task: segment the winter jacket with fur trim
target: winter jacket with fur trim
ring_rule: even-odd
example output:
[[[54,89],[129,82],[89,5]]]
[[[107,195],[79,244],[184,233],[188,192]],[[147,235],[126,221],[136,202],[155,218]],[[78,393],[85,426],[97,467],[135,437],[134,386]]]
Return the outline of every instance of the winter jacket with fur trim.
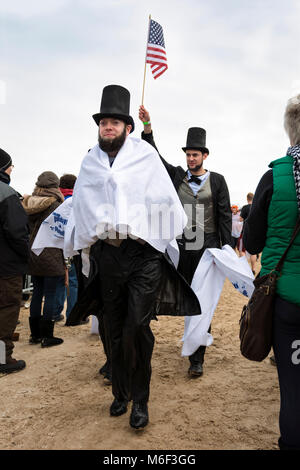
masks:
[[[59,276],[63,276],[65,273],[65,264],[62,250],[55,248],[45,248],[41,254],[37,256],[30,250],[30,258],[28,270],[28,274],[36,276],[48,277]],[[23,202],[23,206],[28,215],[30,234],[30,249],[32,245],[41,224],[61,203],[54,197],[48,196],[26,196]]]

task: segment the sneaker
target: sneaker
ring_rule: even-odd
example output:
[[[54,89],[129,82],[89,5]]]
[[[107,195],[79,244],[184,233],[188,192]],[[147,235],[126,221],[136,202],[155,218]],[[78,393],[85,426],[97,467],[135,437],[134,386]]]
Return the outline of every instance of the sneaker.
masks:
[[[8,358],[6,364],[0,364],[0,373],[10,374],[9,373],[20,371],[26,367],[26,365],[25,361],[21,360],[17,360],[12,358]]]

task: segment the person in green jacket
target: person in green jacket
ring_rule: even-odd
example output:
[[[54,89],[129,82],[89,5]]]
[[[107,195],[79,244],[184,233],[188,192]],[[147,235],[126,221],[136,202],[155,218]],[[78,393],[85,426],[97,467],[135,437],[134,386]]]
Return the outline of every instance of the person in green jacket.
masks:
[[[262,252],[260,276],[264,275],[274,269],[288,245],[300,213],[300,94],[289,100],[285,111],[284,122],[285,129],[289,137],[290,143],[286,156],[275,160],[269,164],[270,170],[263,175],[256,190],[250,214],[245,223],[244,234],[244,243],[247,251],[252,254]],[[273,346],[278,374],[281,400],[279,422],[280,429],[279,448],[283,450],[300,450],[300,434],[299,430],[300,416],[300,248],[300,234],[298,234],[286,257],[283,267],[282,273],[277,282],[273,322]]]

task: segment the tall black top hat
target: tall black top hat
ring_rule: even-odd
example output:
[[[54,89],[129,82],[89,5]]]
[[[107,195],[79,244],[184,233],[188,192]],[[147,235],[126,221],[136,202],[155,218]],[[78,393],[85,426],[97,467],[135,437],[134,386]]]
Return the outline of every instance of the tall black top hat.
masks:
[[[101,103],[100,108],[100,113],[92,115],[97,125],[99,125],[100,120],[105,117],[113,117],[122,120],[127,124],[129,124],[132,126],[131,133],[134,129],[134,123],[133,118],[129,115],[130,101],[130,95],[129,91],[125,88],[121,86],[117,85],[107,85],[103,90]]]
[[[188,129],[187,139],[186,143],[186,147],[182,148],[184,152],[188,149],[191,149],[200,150],[201,152],[209,154],[209,151],[206,146],[206,133],[205,129],[196,127],[193,127]]]

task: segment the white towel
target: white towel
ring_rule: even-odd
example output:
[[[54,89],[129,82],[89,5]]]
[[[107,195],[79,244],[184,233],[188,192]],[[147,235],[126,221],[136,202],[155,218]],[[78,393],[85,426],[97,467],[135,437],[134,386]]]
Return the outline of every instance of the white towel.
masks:
[[[100,149],[98,145],[91,149],[83,160],[80,172],[74,188],[73,199],[73,212],[75,226],[74,237],[74,250],[88,247],[95,243],[99,238],[105,238],[107,234],[116,231],[125,236],[130,236],[143,239],[159,251],[164,253],[170,241],[183,233],[187,218],[171,180],[159,157],[158,153],[153,147],[143,140],[129,136],[118,153],[111,168],[107,154]]]
[[[234,250],[227,244],[221,249],[214,248],[210,249],[206,249],[202,257],[194,274],[191,286],[197,296],[201,306],[201,315],[189,317],[185,317],[185,328],[183,338],[182,356],[189,356],[195,352],[200,345],[209,346],[213,343],[213,338],[211,334],[207,332],[212,320],[214,312],[217,306],[226,276],[231,281],[233,285],[239,292],[250,298],[254,289],[253,281],[254,277],[249,265],[245,257],[238,258]]]

